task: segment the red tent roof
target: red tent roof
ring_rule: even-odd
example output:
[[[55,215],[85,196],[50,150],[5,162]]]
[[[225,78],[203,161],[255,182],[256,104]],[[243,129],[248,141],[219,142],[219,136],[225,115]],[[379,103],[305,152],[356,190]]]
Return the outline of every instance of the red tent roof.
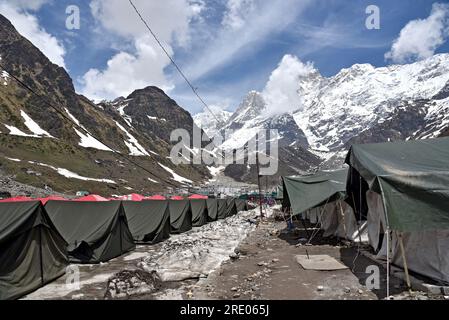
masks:
[[[101,196],[97,195],[90,195],[88,196],[82,197],[75,200],[75,201],[84,202],[104,202],[109,201],[109,200]]]
[[[183,200],[185,199],[181,196],[175,196],[171,197],[171,200]]]
[[[208,199],[208,196],[201,195],[195,194],[191,196],[190,195],[189,199],[199,199],[204,200]]]
[[[12,198],[1,200],[0,201],[1,202],[22,202],[33,201],[37,201],[37,199],[33,199],[28,197],[23,196],[20,196]]]
[[[125,200],[132,201],[141,201],[145,199],[145,197],[139,194],[134,194],[136,193],[125,196]]]
[[[145,198],[145,200],[167,200],[164,196],[160,195],[156,195],[149,197]]]
[[[66,201],[68,200],[64,198],[59,196],[48,196],[50,197],[42,198],[36,199],[40,201],[42,201],[40,202],[44,205],[49,201]]]

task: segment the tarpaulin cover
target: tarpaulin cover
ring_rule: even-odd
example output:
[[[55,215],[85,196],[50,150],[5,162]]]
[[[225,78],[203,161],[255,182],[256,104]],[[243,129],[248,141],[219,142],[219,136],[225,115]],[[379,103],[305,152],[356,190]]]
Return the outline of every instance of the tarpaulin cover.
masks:
[[[385,207],[389,225],[392,229],[400,231],[414,231],[438,229],[449,229],[449,138],[439,138],[426,140],[389,143],[360,145],[354,145],[349,152],[346,161],[351,167],[350,175],[359,174],[367,183],[371,190],[382,195]],[[348,184],[348,188],[356,188],[355,184]],[[357,190],[351,193],[357,194]]]
[[[208,223],[208,208],[206,200],[196,199],[191,199],[190,202],[192,213],[192,223],[193,227],[200,227]]]
[[[30,201],[34,201],[36,200],[28,197],[23,196],[19,196],[17,197],[11,198],[0,200],[0,203],[5,202],[5,203],[16,202],[23,202]]]
[[[217,219],[223,219],[227,218],[227,200],[225,199],[218,199],[217,202],[218,206]]]
[[[334,171],[322,171],[312,175],[292,177],[283,177],[283,192],[283,207],[291,207],[294,215],[300,214],[312,208],[323,205],[327,203],[345,198],[346,190],[346,184],[348,169],[347,168]]]
[[[169,203],[170,217],[171,229],[171,233],[178,234],[186,232],[192,229],[192,213],[189,200],[170,200]]]
[[[8,203],[0,203],[0,300],[16,299],[41,287],[64,274],[68,261],[66,248],[67,244],[55,228],[40,202]]]
[[[143,242],[151,244],[158,243],[170,237],[170,214],[168,201],[150,200],[146,200],[138,202],[127,201],[123,202],[123,205],[128,222],[129,228],[135,240],[139,242]]]
[[[227,200],[226,217],[230,217],[236,215],[238,211],[237,212],[236,199],[234,198],[230,198],[228,199]]]
[[[247,201],[242,199],[236,199],[235,202],[237,210],[237,212],[248,211],[248,208]]]
[[[211,221],[215,221],[217,220],[218,212],[218,204],[217,199],[210,199],[206,200],[208,211],[208,220]]]
[[[125,213],[121,202],[116,201],[100,202],[73,202],[49,201],[45,207],[51,219],[56,227],[68,244],[69,257],[72,262],[79,263],[96,263],[105,262],[121,255],[135,248],[135,246],[132,235],[129,229]]]

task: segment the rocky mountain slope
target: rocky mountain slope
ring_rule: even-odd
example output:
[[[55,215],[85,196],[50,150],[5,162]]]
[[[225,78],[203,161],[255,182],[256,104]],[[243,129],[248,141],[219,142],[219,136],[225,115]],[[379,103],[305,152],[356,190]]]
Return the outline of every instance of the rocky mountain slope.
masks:
[[[222,146],[226,149],[239,148],[255,135],[258,130],[269,128],[278,129],[280,134],[280,176],[286,172],[293,174],[315,169],[319,167],[328,169],[342,166],[345,155],[350,146],[355,143],[370,143],[403,140],[431,138],[449,134],[449,54],[439,54],[425,60],[406,65],[396,65],[380,68],[376,68],[368,64],[358,64],[343,70],[333,77],[325,78],[315,68],[298,79],[297,92],[303,102],[300,108],[292,106],[289,113],[272,116],[267,114],[267,107],[262,94],[254,91],[249,93],[235,113],[224,126],[236,131],[228,137]],[[247,175],[256,178],[255,169],[231,166],[225,171],[230,175],[236,177]]]
[[[209,170],[203,166],[174,166],[169,158],[171,146],[169,133],[175,128],[183,128],[191,131],[194,125],[192,117],[159,89],[154,87],[137,90],[128,97],[96,105],[76,93],[71,79],[64,69],[51,63],[33,44],[19,34],[8,20],[0,14],[0,63],[41,96],[45,96],[45,100],[32,94],[22,87],[5,72],[0,73],[0,167],[6,174],[13,175],[17,181],[40,187],[49,187],[57,191],[70,193],[79,190],[86,190],[107,195],[135,192],[149,193],[172,188],[183,187],[211,178]],[[130,164],[123,156],[127,157],[139,165]],[[139,166],[145,167],[149,172],[143,171]],[[98,137],[105,145],[93,138]],[[121,155],[113,154],[113,149]]]

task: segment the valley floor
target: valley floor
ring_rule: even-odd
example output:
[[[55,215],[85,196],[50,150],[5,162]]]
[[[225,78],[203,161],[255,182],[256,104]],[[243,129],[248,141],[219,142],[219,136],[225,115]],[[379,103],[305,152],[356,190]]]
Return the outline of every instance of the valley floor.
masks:
[[[298,227],[295,232],[287,232],[285,222],[277,222],[273,218],[257,223],[257,209],[195,229],[185,234],[172,237],[163,243],[152,246],[138,246],[135,251],[104,264],[76,266],[80,269],[80,288],[73,288],[66,285],[67,276],[64,276],[43,288],[29,295],[25,299],[67,300],[74,299],[90,299],[205,300],[264,300],[268,299],[283,300],[311,299],[364,300],[384,299],[386,295],[386,275],[384,267],[379,265],[381,272],[381,285],[379,290],[369,291],[365,285],[367,276],[366,267],[377,263],[357,253],[357,248],[346,246],[340,243],[331,243],[317,236],[311,246],[298,245],[298,240],[305,237],[305,230]],[[337,271],[321,271],[305,270],[296,262],[295,255],[311,255],[324,254],[333,257],[349,268]],[[401,280],[391,277],[391,293],[398,299],[427,299],[443,297],[431,297],[423,293],[417,293],[410,297]],[[167,280],[161,283],[160,278]],[[268,214],[274,213],[269,209]]]

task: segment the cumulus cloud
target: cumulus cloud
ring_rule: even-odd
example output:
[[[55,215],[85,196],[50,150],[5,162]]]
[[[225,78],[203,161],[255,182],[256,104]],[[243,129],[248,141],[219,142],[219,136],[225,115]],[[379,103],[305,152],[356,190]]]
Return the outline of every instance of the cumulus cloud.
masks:
[[[396,63],[405,63],[424,59],[434,55],[436,49],[443,44],[444,44],[449,36],[449,4],[444,4],[437,3],[433,4],[431,13],[429,17],[425,19],[419,19],[411,21],[402,29],[399,36],[394,42],[390,52],[386,53],[385,58]]]
[[[41,27],[38,20],[35,15],[30,13],[25,9],[36,10],[48,1],[43,0],[23,1],[18,0],[14,1],[4,1],[0,0],[0,13],[10,20],[11,22],[21,35],[28,39],[48,57],[50,61],[60,66],[65,67],[64,57],[66,52],[63,44],[55,37],[48,33],[45,29]]]
[[[158,46],[127,1],[117,0],[92,0],[91,6],[93,16],[99,23],[102,29],[113,36],[120,37],[120,41],[127,41],[131,43],[131,50],[118,52],[108,61],[106,68],[102,70],[94,69],[89,70],[80,81],[82,86],[82,93],[93,99],[112,99],[118,96],[126,96],[136,89],[151,85],[155,85],[167,90],[173,89],[173,83],[165,76],[164,69],[169,65],[170,61]],[[172,45],[184,46],[189,43],[190,35],[189,27],[192,20],[200,14],[203,7],[203,1],[181,0],[149,1],[143,0],[134,0],[135,4],[168,50],[173,53]]]
[[[313,64],[309,62],[305,63],[301,62],[296,56],[289,55],[285,55],[282,59],[278,66],[272,73],[267,84],[262,93],[262,94],[267,105],[267,111],[268,115],[284,114],[285,113],[300,109],[302,105],[302,101],[298,91],[300,78],[306,76],[315,71]]]

